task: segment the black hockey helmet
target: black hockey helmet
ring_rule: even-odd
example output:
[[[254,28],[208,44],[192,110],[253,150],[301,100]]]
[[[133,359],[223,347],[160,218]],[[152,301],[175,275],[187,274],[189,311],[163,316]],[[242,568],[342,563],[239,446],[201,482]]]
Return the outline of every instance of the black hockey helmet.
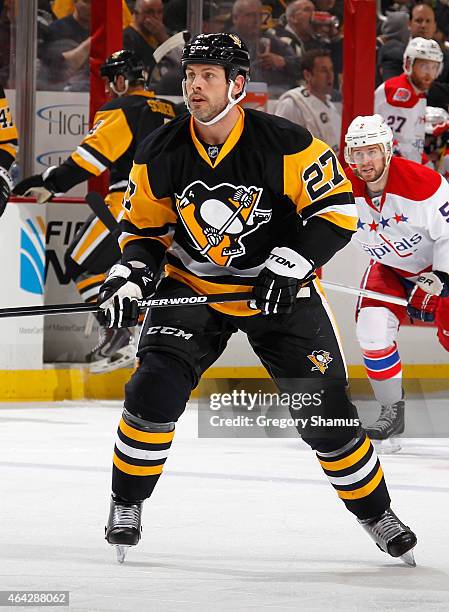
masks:
[[[130,50],[124,49],[115,52],[107,58],[100,68],[100,73],[102,77],[106,77],[111,83],[119,75],[121,75],[130,82],[142,79],[143,81],[146,76],[143,62],[136,53]]]
[[[249,81],[250,57],[248,49],[245,44],[238,35],[230,33],[215,33],[213,34],[199,34],[184,47],[181,60],[182,66],[185,74],[186,65],[194,63],[197,64],[210,64],[224,66],[228,80],[234,80],[238,74],[242,74]]]

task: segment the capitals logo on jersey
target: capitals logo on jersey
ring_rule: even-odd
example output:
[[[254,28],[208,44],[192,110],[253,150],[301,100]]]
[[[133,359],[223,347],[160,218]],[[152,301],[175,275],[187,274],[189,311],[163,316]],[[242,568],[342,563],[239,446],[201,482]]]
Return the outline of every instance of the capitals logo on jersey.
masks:
[[[253,232],[263,223],[267,223],[271,217],[271,210],[263,210],[259,206],[263,188],[253,187],[237,186],[227,183],[223,183],[211,188],[201,181],[195,181],[186,187],[181,195],[175,194],[178,213],[189,235],[197,249],[210,260],[216,264],[223,266],[229,265],[233,258],[246,254],[242,238]]]

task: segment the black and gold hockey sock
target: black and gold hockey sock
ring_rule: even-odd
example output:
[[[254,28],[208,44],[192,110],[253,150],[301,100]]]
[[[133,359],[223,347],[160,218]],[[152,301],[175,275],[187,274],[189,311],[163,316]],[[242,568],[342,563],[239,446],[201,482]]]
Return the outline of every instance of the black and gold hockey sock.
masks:
[[[119,424],[113,458],[112,490],[115,495],[125,500],[134,501],[144,500],[150,496],[162,472],[174,435],[175,423],[153,423],[132,415],[125,409]]]
[[[78,278],[75,283],[78,291],[83,301],[90,303],[96,303],[98,296],[100,287],[105,281],[107,277],[107,273],[102,273],[95,275],[83,275]]]
[[[384,478],[383,471],[375,450],[369,438],[363,432],[362,436],[353,439],[342,447],[330,452],[317,452],[318,459],[329,480],[348,509],[360,519],[366,519],[378,516],[384,512],[390,505],[390,499]]]

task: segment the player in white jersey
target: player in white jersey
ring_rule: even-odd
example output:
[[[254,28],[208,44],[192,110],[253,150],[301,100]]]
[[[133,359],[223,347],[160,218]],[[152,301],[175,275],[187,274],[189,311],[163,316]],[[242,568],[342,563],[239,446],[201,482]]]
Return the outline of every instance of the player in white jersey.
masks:
[[[386,302],[363,298],[358,305],[356,330],[367,373],[377,399],[382,407],[379,420],[366,430],[372,439],[385,439],[404,432],[404,409],[401,362],[396,341],[399,326],[409,317],[422,321],[435,323],[440,344],[449,352],[449,299],[445,299],[449,294],[449,186],[442,176],[430,168],[399,157],[392,157],[393,134],[380,115],[355,118],[349,127],[346,136],[345,158],[349,166],[347,174],[352,183],[359,215],[358,228],[352,239],[372,259],[362,280],[361,287],[409,299],[407,308]]]
[[[404,72],[400,75],[387,80],[376,89],[375,96],[375,112],[381,115],[392,129],[394,136],[394,154],[421,163],[424,146],[425,130],[426,93],[441,71],[443,64],[443,54],[437,42],[433,40],[416,37],[409,42],[404,52],[403,65]]]
[[[441,174],[445,179],[449,181],[449,150],[448,146],[449,136],[449,114],[443,108],[426,106],[425,139],[425,145],[424,149],[427,165]]]
[[[294,88],[284,93],[279,99],[275,114],[285,118],[308,129],[314,136],[324,141],[337,153],[339,153],[341,129],[341,115],[331,100],[331,94],[334,82],[334,73],[332,61],[329,51],[322,49],[313,49],[305,53],[302,58],[302,66],[306,85]]]

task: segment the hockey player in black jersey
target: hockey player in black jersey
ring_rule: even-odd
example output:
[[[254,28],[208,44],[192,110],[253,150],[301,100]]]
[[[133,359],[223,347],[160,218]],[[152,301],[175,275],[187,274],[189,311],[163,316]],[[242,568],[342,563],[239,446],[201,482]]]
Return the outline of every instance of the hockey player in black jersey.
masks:
[[[126,212],[121,221],[122,263],[112,268],[98,299],[112,327],[135,325],[138,315],[137,301],[155,291],[155,280],[164,255],[167,259],[164,278],[156,288],[156,296],[171,297],[252,291],[255,300],[191,308],[183,306],[147,312],[138,351],[142,363],[126,387],[124,410],[118,429],[113,459],[112,498],[105,539],[117,548],[119,562],[123,560],[127,547],[139,543],[143,500],[150,497],[161,474],[174,436],[175,425],[202,373],[220,356],[232,334],[241,329],[282,392],[320,392],[318,405],[300,410],[308,423],[301,431],[303,440],[313,448],[322,467],[344,504],[358,519],[383,551],[412,565],[416,535],[393,514],[382,470],[372,444],[357,421],[357,413],[347,396],[346,369],[330,309],[313,272],[348,243],[356,227],[357,217],[351,186],[331,148],[289,121],[252,110],[243,110],[236,104],[243,98],[249,74],[249,53],[239,37],[231,34],[200,35],[185,47],[182,58],[184,99],[190,112],[150,135],[137,150],[124,203]],[[322,426],[311,427],[313,415],[326,418]]]
[[[0,218],[4,212],[13,186],[13,182],[9,172],[16,156],[18,143],[17,136],[17,130],[11,115],[8,102],[2,87],[0,87]]]
[[[120,216],[123,197],[137,144],[142,138],[175,116],[173,105],[167,101],[158,99],[144,88],[146,76],[142,62],[133,51],[121,50],[108,57],[100,70],[111,98],[95,115],[93,127],[77,148],[62,165],[48,169],[41,175],[34,175],[20,182],[13,191],[18,195],[35,195],[40,203],[47,201],[56,193],[64,193],[76,185],[109,169],[109,189],[105,201],[116,220]],[[120,259],[120,251],[116,239],[95,215],[90,215],[69,246],[65,258],[66,268],[85,302],[96,302],[100,286],[106,278],[108,269]],[[116,369],[134,362],[135,348],[132,331],[125,329],[112,330],[102,327],[98,344],[86,358],[94,372]]]

